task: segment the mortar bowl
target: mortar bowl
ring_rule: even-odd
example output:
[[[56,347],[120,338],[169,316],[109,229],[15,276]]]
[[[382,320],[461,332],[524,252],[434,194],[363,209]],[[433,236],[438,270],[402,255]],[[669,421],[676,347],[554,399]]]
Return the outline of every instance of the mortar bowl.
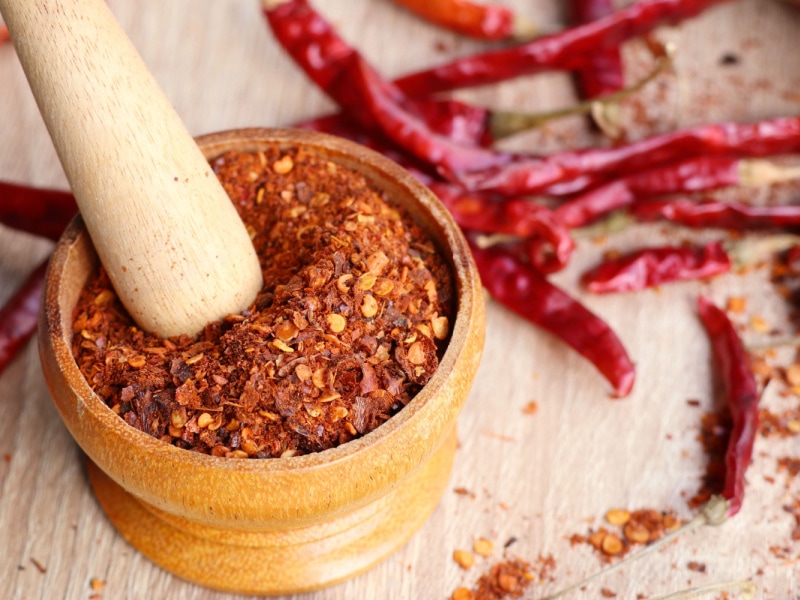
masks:
[[[297,146],[359,172],[404,210],[430,235],[451,266],[458,299],[448,344],[435,374],[406,407],[370,433],[332,449],[306,455],[272,459],[243,459],[216,457],[171,446],[128,425],[95,394],[79,370],[72,353],[72,317],[80,292],[99,261],[80,217],[76,218],[58,242],[48,273],[39,330],[39,348],[46,382],[64,423],[86,455],[89,480],[98,502],[122,536],[151,560],[180,578],[214,589],[244,594],[275,595],[308,591],[335,584],[372,568],[404,544],[427,520],[447,487],[456,448],[456,419],[466,399],[479,363],[484,340],[485,318],[481,284],[467,244],[447,210],[430,191],[399,166],[379,154],[351,142],[315,132],[272,129],[240,129],[198,137],[197,142],[209,161],[229,150],[253,152],[276,146]]]

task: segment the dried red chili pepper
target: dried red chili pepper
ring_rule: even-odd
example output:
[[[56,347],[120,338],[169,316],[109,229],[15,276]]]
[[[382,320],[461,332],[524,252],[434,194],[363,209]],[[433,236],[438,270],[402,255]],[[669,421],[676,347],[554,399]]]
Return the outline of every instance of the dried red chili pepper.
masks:
[[[671,282],[705,278],[731,271],[732,263],[721,242],[716,241],[699,247],[691,246],[666,246],[641,249],[603,262],[583,275],[582,281],[592,293],[608,293],[640,290]]]
[[[36,188],[5,182],[0,182],[0,223],[9,227],[49,238],[54,240],[58,239],[70,221],[78,213],[78,207],[72,195],[64,191],[40,188]]]
[[[555,210],[556,215],[565,226],[573,228],[584,226],[615,210],[632,206],[639,199],[668,194],[697,192],[717,189],[728,186],[745,185],[761,185],[800,176],[800,170],[793,168],[781,168],[764,161],[741,159],[734,157],[709,155],[689,158],[625,176],[582,194],[564,203]]]
[[[728,502],[727,517],[733,517],[740,509],[744,498],[745,480],[745,472],[751,461],[754,441],[758,428],[759,412],[758,408],[759,394],[757,386],[750,364],[750,359],[735,328],[723,310],[714,305],[708,298],[701,296],[697,299],[699,315],[710,339],[713,355],[723,382],[732,419],[732,428],[725,458],[725,482],[721,495]]]
[[[637,203],[630,209],[637,219],[647,221],[661,219],[692,228],[718,228],[736,230],[745,230],[800,227],[800,205],[764,206],[752,206],[736,202],[721,201],[709,198],[694,200],[683,198],[664,200],[653,200]]]
[[[719,124],[675,132],[619,147],[560,153],[545,157],[506,154],[462,144],[432,132],[428,123],[397,88],[383,79],[351,48],[338,36],[330,25],[303,0],[284,0],[277,3],[265,1],[265,13],[275,34],[290,54],[318,85],[335,99],[360,125],[378,129],[398,145],[469,189],[495,191],[504,195],[515,196],[539,192],[549,187],[576,177],[618,172],[633,168],[641,168],[679,157],[711,153],[737,152],[749,156],[778,153],[800,146],[800,119],[780,119],[753,124]]]
[[[604,18],[515,46],[468,56],[437,67],[408,75],[396,80],[397,85],[410,96],[424,96],[443,91],[498,82],[523,75],[529,75],[547,70],[574,70],[586,66],[598,50],[617,46],[626,40],[649,33],[661,25],[674,24],[697,15],[712,6],[728,0],[641,0]]]
[[[48,261],[44,261],[40,266],[35,269],[21,286],[0,310],[0,374],[36,330],[37,326],[40,303]]]
[[[484,286],[490,295],[502,305],[532,323],[554,334],[590,361],[614,388],[616,397],[628,396],[633,386],[635,377],[635,368],[620,340],[606,322],[550,282],[534,268],[527,264],[515,253],[505,248],[494,247],[483,249],[472,243],[472,252]]]
[[[721,123],[704,125],[654,136],[635,142],[612,147],[554,153],[538,161],[526,157],[511,159],[507,165],[457,174],[458,181],[468,189],[494,191],[508,195],[521,195],[540,192],[544,187],[579,176],[596,175],[624,175],[634,170],[644,170],[665,163],[697,156],[725,155],[743,157],[757,157],[790,153],[800,149],[800,117],[787,117],[751,123]]]
[[[522,243],[528,250],[530,262],[541,272],[550,273],[564,268],[573,252],[575,245],[567,229],[560,225],[554,217],[552,210],[531,200],[522,198],[502,199],[481,194],[467,193],[452,184],[432,181],[426,184],[437,195],[452,214],[457,224],[464,229],[487,234],[501,234],[526,238]]]
[[[498,4],[480,4],[467,0],[393,0],[397,4],[404,7],[418,16],[439,26],[467,36],[485,40],[500,40],[512,38],[525,39],[533,36],[536,32],[536,27],[528,20],[505,6]]]
[[[624,80],[623,63],[619,46],[611,46],[596,51],[591,54],[587,65],[578,69],[576,73],[578,84],[582,97],[587,98],[595,98],[618,91],[624,87]],[[579,25],[593,22],[614,13],[614,8],[610,0],[572,0],[573,21]]]

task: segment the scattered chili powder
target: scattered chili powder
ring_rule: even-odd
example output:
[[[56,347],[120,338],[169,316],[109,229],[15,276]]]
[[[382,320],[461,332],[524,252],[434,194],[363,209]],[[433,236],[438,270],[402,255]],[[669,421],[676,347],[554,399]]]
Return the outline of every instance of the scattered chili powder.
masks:
[[[522,596],[525,589],[535,579],[535,575],[531,572],[531,564],[519,559],[513,559],[500,562],[492,566],[489,571],[481,576],[473,589],[473,600],[499,600],[505,598],[516,598]]]
[[[90,277],[75,309],[73,352],[83,376],[106,403],[130,425],[178,447],[225,457],[285,457],[328,449],[370,432],[403,408],[434,374],[446,341],[453,312],[454,292],[450,270],[427,235],[358,173],[295,147],[256,153],[229,152],[212,161],[213,168],[244,221],[260,257],[265,283],[253,306],[244,312],[210,324],[195,338],[185,336],[163,339],[140,330],[125,312],[102,268]]]

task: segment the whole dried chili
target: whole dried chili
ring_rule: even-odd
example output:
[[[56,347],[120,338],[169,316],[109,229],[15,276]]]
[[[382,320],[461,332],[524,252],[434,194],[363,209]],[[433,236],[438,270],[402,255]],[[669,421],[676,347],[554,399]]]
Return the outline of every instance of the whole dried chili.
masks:
[[[500,234],[525,238],[523,244],[527,246],[531,262],[540,272],[547,273],[564,268],[573,252],[575,245],[567,229],[559,224],[551,209],[532,200],[523,198],[504,199],[500,198],[492,198],[482,194],[466,193],[451,184],[432,181],[427,184],[448,209],[458,225],[464,229],[487,234]]]
[[[725,123],[698,127],[662,135],[617,147],[558,153],[546,157],[506,154],[459,143],[434,132],[418,110],[412,107],[402,92],[385,80],[339,37],[330,25],[304,0],[264,0],[265,14],[277,38],[313,81],[336,100],[359,125],[378,129],[400,147],[470,190],[487,190],[510,196],[538,193],[555,185],[575,178],[624,172],[633,168],[641,169],[667,161],[690,156],[729,153],[741,156],[758,156],[783,153],[800,147],[800,118],[777,119],[750,124]]]
[[[58,239],[70,221],[78,213],[78,207],[71,193],[64,191],[40,188],[36,188],[0,181],[0,224],[54,240]]]
[[[595,98],[618,91],[624,87],[624,78],[623,65],[620,48],[616,46],[611,46],[593,52],[587,65],[578,69],[576,75],[580,92],[583,98]],[[580,24],[590,23],[613,13],[614,8],[610,0],[571,0],[573,23]]]
[[[638,141],[607,148],[592,148],[584,150],[560,152],[543,157],[538,161],[528,157],[517,157],[500,166],[457,173],[458,181],[468,189],[493,191],[509,195],[520,195],[539,192],[545,187],[580,176],[604,175],[609,178],[628,174],[634,170],[650,169],[661,164],[696,157],[718,156],[759,157],[796,152],[800,147],[800,117],[786,117],[750,123],[735,123],[731,122],[703,125],[654,136]]]
[[[601,19],[511,47],[468,56],[437,67],[408,75],[396,80],[397,85],[410,96],[425,96],[439,92],[499,82],[523,75],[529,75],[547,70],[574,70],[587,66],[597,51],[618,46],[626,40],[649,33],[661,25],[674,24],[697,15],[712,6],[728,0],[642,0]]]
[[[211,164],[252,235],[267,283],[249,310],[208,325],[199,336],[162,339],[137,329],[126,314],[102,269],[90,277],[78,302],[73,321],[73,354],[87,382],[128,424],[178,447],[229,457],[286,457],[330,448],[371,431],[402,409],[433,374],[447,339],[455,301],[451,271],[433,243],[413,221],[356,172],[298,148],[276,148],[253,154],[225,153]]]
[[[483,249],[472,243],[472,252],[486,290],[497,302],[530,322],[551,333],[566,343],[592,363],[614,388],[616,397],[626,397],[633,388],[635,377],[635,368],[619,338],[604,321],[550,282],[539,272],[521,259],[517,254],[504,248],[494,247]]]
[[[727,517],[733,517],[740,509],[744,498],[745,482],[745,472],[751,461],[754,442],[758,427],[759,412],[758,408],[759,394],[757,386],[750,364],[750,358],[735,328],[723,310],[706,297],[700,296],[698,300],[699,315],[710,339],[713,356],[723,383],[732,420],[732,428],[725,456],[725,481],[721,496],[728,502],[726,513]]]
[[[615,210],[630,207],[639,199],[669,194],[707,191],[729,186],[745,185],[749,186],[762,185],[786,179],[792,179],[800,176],[800,168],[780,168],[768,162],[725,156],[709,155],[689,158],[625,176],[579,195],[559,206],[555,211],[557,218],[566,226],[572,228],[585,226]]]
[[[754,206],[732,201],[721,201],[710,198],[695,200],[683,198],[664,200],[653,200],[636,203],[630,210],[638,220],[647,221],[661,219],[692,228],[718,228],[742,231],[746,230],[780,228],[800,228],[800,205]]]
[[[23,284],[10,298],[0,310],[0,374],[36,331],[38,321],[39,309],[48,261],[44,261],[31,273]]]
[[[603,262],[582,276],[582,282],[593,293],[608,293],[640,290],[665,283],[705,278],[731,271],[731,261],[721,242],[712,242],[700,247],[690,246],[666,246],[641,249]]]
[[[407,151],[429,164],[452,170],[471,168],[483,168],[507,162],[508,156],[485,149],[458,143],[441,135],[433,134],[416,106],[411,102],[390,82],[382,78],[363,58],[359,53],[342,39],[331,25],[305,0],[265,0],[264,12],[276,38],[309,78],[345,110],[349,118],[369,130],[376,128]],[[385,126],[383,116],[392,119],[392,127]],[[432,144],[434,138],[441,147]],[[403,122],[399,127],[394,123]]]
[[[524,39],[533,36],[536,32],[536,27],[527,19],[503,5],[488,3],[477,3],[470,0],[392,0],[397,4],[404,7],[418,16],[439,26],[467,36],[485,40],[502,40],[512,38]]]

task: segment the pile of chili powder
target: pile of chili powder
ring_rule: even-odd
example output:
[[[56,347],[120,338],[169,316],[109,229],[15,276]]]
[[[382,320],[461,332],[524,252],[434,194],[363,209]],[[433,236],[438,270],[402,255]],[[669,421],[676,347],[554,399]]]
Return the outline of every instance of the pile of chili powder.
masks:
[[[185,336],[163,339],[139,329],[124,310],[102,268],[90,276],[75,310],[73,352],[80,370],[95,392],[128,424],[177,447],[227,457],[284,457],[324,450],[366,434],[400,411],[433,375],[448,337],[455,301],[451,271],[428,236],[357,173],[297,148],[255,153],[226,153],[211,164],[248,228],[261,261],[265,285],[249,310],[210,324],[195,338]]]

